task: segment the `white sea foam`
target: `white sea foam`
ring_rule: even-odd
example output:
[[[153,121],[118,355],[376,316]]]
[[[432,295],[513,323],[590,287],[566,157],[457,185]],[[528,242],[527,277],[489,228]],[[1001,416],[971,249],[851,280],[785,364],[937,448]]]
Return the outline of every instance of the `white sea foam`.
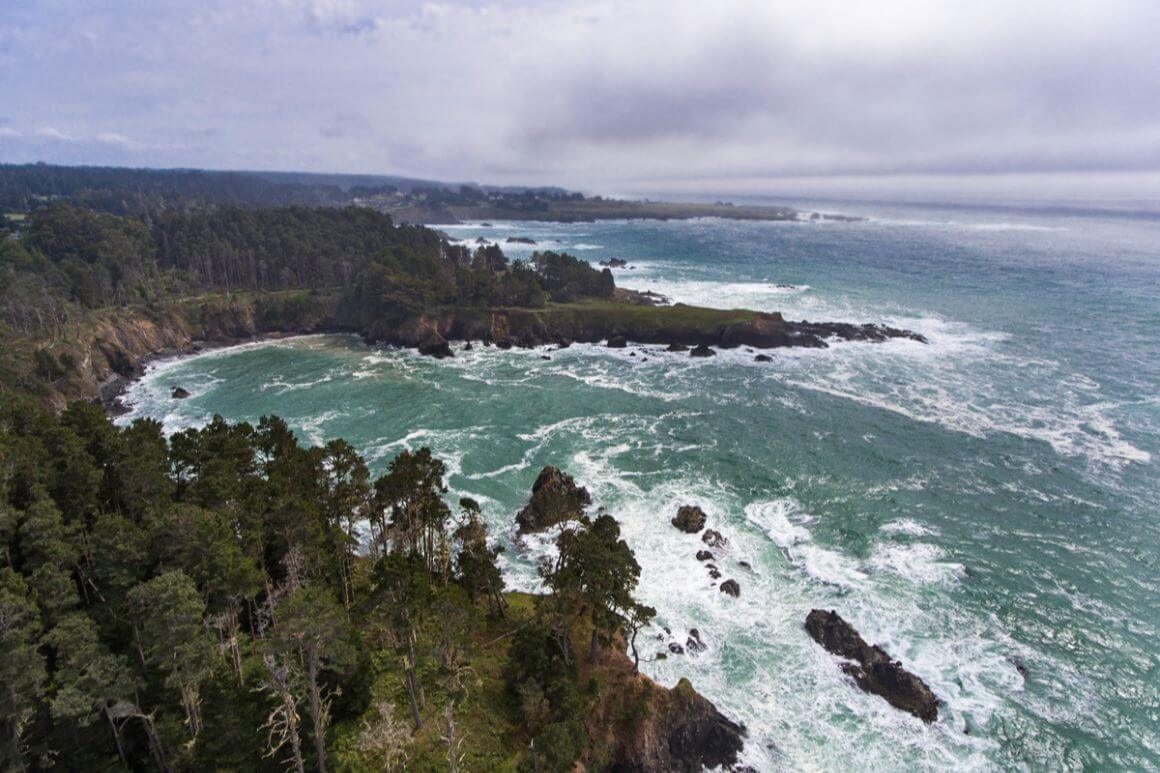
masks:
[[[892,572],[915,584],[953,581],[963,575],[965,569],[961,564],[945,560],[945,551],[935,545],[924,543],[901,544],[893,543],[878,544],[868,562],[868,566],[876,571]]]
[[[779,547],[787,549],[799,543],[808,541],[811,537],[808,529],[798,523],[791,522],[791,517],[798,522],[808,520],[799,503],[789,497],[776,500],[751,503],[744,508],[747,520],[762,529]]]
[[[886,534],[897,534],[913,536],[921,536],[938,535],[938,530],[932,527],[921,524],[912,519],[906,518],[884,523],[879,529]]]

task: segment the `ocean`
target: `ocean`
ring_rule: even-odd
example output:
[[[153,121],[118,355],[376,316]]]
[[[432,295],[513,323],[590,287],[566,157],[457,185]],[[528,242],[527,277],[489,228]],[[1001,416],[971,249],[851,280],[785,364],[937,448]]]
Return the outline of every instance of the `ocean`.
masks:
[[[658,609],[656,625],[641,634],[642,670],[666,686],[683,677],[749,730],[745,761],[759,769],[1160,769],[1160,215],[1100,210],[825,203],[819,209],[868,217],[862,222],[735,222],[479,223],[444,228],[455,239],[496,239],[514,259],[538,249],[564,250],[594,262],[620,256],[630,265],[614,271],[618,285],[663,293],[675,302],[781,311],[788,319],[871,321],[917,330],[930,342],[838,343],[825,350],[774,350],[765,364],[743,347],[702,360],[648,346],[576,345],[561,351],[482,348],[439,361],[337,335],[251,344],[153,364],[127,394],[133,410],[119,421],[156,417],[170,432],[201,424],[216,413],[235,421],[278,413],[309,443],[343,436],[362,451],[377,474],[399,450],[427,446],[448,465],[450,494],[480,500],[492,535],[504,545],[508,587],[536,589],[536,559],[550,548],[550,536],[516,540],[514,518],[541,467],[550,463],[572,473],[619,522],[643,569],[637,596]],[[926,681],[942,701],[939,720],[930,726],[857,689],[802,627],[810,608],[833,609]],[[722,576],[740,583],[740,598],[723,595],[694,553],[706,546],[668,523],[680,504],[699,504],[730,543],[713,551]],[[702,653],[653,658],[696,628],[708,648]],[[531,237],[538,246],[502,243],[510,236]],[[178,384],[193,393],[186,401],[170,399]]]

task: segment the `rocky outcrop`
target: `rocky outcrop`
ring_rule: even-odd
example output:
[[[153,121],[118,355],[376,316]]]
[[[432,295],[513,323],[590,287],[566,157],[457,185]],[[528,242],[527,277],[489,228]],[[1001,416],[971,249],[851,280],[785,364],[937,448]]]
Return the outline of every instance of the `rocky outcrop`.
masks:
[[[716,352],[706,344],[700,343],[690,351],[690,357],[709,357],[716,356]]]
[[[438,359],[450,358],[454,356],[449,344],[446,340],[439,338],[433,338],[419,345],[418,350],[420,354]]]
[[[832,653],[853,662],[843,663],[841,667],[863,691],[881,696],[894,707],[913,714],[927,723],[937,720],[939,701],[922,679],[905,669],[899,661],[893,661],[881,647],[867,644],[854,628],[835,612],[815,609],[806,616],[805,628],[812,638]]]
[[[505,241],[509,244],[513,244],[536,245],[536,241],[528,237],[516,236],[518,237],[508,237]]]
[[[739,597],[740,593],[740,586],[734,579],[729,579],[722,582],[719,588],[721,592],[734,597]]]
[[[768,355],[764,354],[758,354],[754,357],[756,362],[771,362],[772,358]]]
[[[622,268],[628,265],[624,259],[614,257],[606,261],[600,261],[599,265],[603,267],[614,268]]]
[[[586,343],[624,339],[643,344],[664,344],[671,351],[693,351],[698,356],[714,356],[713,346],[727,348],[746,346],[764,349],[783,347],[826,348],[828,338],[878,342],[900,337],[924,340],[916,334],[894,328],[843,323],[786,322],[780,314],[735,310],[706,309],[679,304],[641,309],[642,303],[614,299],[605,303],[550,305],[540,309],[504,309],[452,308],[428,312],[398,324],[371,323],[363,332],[367,340],[415,348],[436,337],[449,341],[476,340],[492,341],[503,347],[513,346],[532,348],[563,340]]]
[[[714,559],[713,553],[707,550],[698,550],[695,557],[699,561],[710,561]]]
[[[694,534],[700,531],[705,526],[706,520],[706,515],[700,507],[691,505],[685,505],[678,508],[677,514],[671,520],[672,525],[682,531],[689,534]]]
[[[173,399],[185,399],[191,396],[190,392],[184,388],[179,386],[174,388],[171,395]]]
[[[624,335],[615,335],[610,337],[609,337],[606,344],[608,348],[627,348],[627,341]]]
[[[528,504],[517,514],[516,519],[521,533],[542,531],[562,522],[579,519],[584,514],[584,508],[591,504],[591,498],[587,489],[576,484],[573,477],[553,466],[544,466],[533,485],[531,497]]]
[[[611,757],[603,768],[620,773],[699,773],[706,769],[727,769],[735,764],[744,745],[745,728],[724,716],[711,702],[696,692],[688,680],[682,678],[674,688],[667,690],[647,681],[642,684],[648,709],[635,718],[634,728],[627,731],[623,729],[608,740]]]
[[[702,536],[702,541],[710,547],[724,547],[727,543],[727,539],[719,532],[709,528]]]

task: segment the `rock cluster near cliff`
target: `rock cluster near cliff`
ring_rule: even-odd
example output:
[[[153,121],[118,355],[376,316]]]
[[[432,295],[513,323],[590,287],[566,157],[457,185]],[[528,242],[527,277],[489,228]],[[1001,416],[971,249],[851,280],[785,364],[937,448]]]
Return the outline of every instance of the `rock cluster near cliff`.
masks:
[[[692,534],[699,532],[705,526],[706,520],[706,515],[702,509],[697,506],[686,505],[679,507],[675,517],[671,519],[672,525],[685,533]]]
[[[572,476],[553,466],[544,466],[533,485],[532,494],[528,504],[517,514],[516,519],[520,532],[540,532],[560,523],[580,518],[585,509],[591,502],[591,497],[587,489],[576,484]]]
[[[805,627],[810,636],[830,652],[854,662],[842,664],[842,669],[853,678],[856,684],[865,691],[882,697],[895,707],[913,714],[927,723],[937,720],[939,701],[922,679],[905,669],[899,661],[893,661],[881,647],[867,644],[854,628],[835,612],[815,609],[806,616]]]

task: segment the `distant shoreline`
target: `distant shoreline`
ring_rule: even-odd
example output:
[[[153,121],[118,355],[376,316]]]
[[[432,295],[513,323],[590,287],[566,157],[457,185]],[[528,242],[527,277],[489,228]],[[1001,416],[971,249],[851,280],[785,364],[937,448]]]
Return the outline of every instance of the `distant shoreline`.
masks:
[[[397,205],[390,202],[370,200],[359,203],[389,215],[398,223],[433,225],[458,225],[466,222],[511,221],[572,223],[614,220],[690,220],[702,218],[716,218],[733,220],[794,222],[821,221],[851,222],[865,220],[860,217],[772,206],[665,202],[600,199],[542,200],[539,208],[527,209],[496,205],[431,207],[413,204]]]

